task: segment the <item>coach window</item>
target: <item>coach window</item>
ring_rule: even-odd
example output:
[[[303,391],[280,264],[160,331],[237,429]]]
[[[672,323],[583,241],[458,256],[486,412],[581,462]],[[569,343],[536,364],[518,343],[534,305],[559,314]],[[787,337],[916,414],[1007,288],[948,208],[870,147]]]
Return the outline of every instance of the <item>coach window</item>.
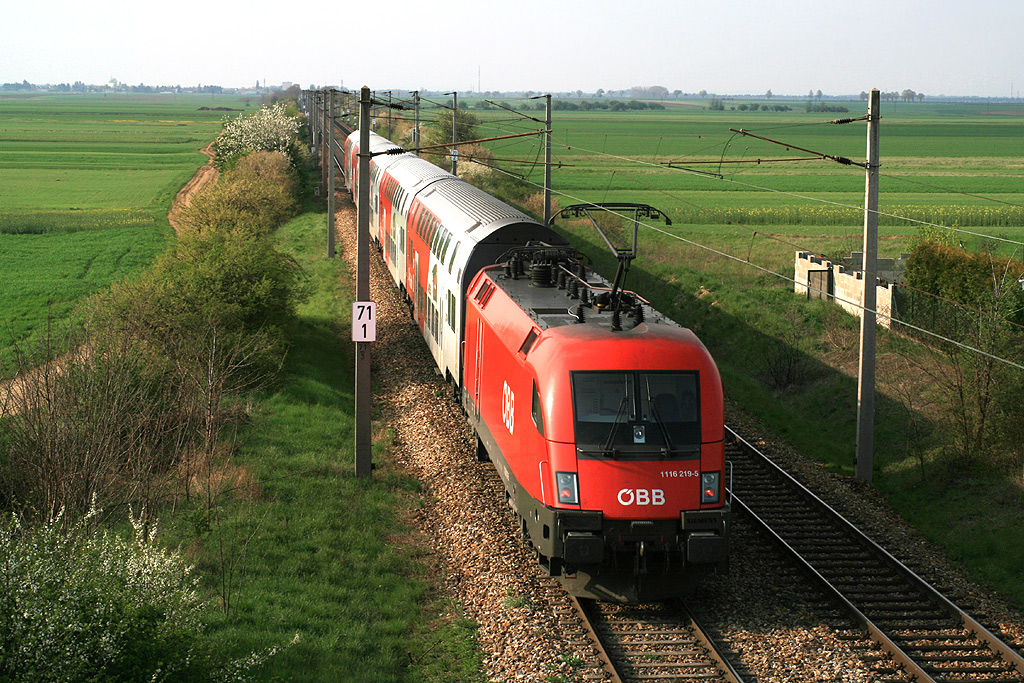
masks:
[[[452,239],[452,234],[446,231],[445,239],[443,244],[440,249],[440,253],[439,260],[443,263],[445,258]]]
[[[451,258],[448,265],[448,272],[451,274],[455,259],[459,249],[461,242],[456,241],[454,249],[453,249]]]

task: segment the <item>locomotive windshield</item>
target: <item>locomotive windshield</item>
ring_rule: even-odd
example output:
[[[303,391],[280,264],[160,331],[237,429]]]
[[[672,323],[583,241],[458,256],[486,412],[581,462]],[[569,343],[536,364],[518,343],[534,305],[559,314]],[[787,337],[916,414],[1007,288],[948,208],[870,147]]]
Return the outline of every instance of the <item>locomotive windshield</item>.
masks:
[[[575,372],[571,374],[573,397],[576,444],[581,457],[638,458],[659,454],[663,457],[698,457],[701,441],[699,398],[699,378],[697,372],[632,372]]]

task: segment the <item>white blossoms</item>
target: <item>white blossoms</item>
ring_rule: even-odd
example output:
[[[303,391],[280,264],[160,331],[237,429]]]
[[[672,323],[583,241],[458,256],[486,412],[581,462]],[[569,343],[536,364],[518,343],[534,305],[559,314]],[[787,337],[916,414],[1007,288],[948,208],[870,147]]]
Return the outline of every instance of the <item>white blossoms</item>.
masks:
[[[233,119],[226,119],[223,130],[214,144],[216,165],[222,168],[238,155],[256,151],[273,151],[280,152],[293,161],[290,152],[291,142],[298,135],[300,125],[297,119],[287,115],[284,104],[277,103],[271,106],[263,105],[260,110],[248,116],[240,115]]]

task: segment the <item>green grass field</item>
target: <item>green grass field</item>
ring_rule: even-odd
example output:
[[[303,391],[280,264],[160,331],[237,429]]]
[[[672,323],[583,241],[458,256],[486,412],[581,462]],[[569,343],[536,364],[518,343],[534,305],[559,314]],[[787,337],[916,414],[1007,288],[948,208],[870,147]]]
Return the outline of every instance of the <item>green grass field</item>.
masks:
[[[218,134],[224,116],[236,113],[210,110],[217,107],[245,110],[245,103],[236,97],[201,95],[64,95],[0,96],[0,378],[14,372],[14,344],[32,344],[49,323],[62,324],[78,300],[138,272],[165,247],[171,233],[165,217],[173,197],[207,159],[200,150]]]

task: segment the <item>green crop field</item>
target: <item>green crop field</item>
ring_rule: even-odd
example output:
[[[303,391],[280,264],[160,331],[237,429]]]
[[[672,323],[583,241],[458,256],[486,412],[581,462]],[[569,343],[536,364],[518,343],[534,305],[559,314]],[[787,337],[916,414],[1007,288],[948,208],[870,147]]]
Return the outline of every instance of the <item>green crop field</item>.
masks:
[[[866,114],[865,102],[845,102],[849,113],[808,113],[801,102],[787,102],[793,112],[733,111],[742,101],[726,101],[725,111],[709,111],[705,102],[666,102],[666,110],[622,112],[594,111],[554,111],[553,129],[553,187],[558,205],[592,201],[643,201],[664,210],[674,221],[672,232],[746,260],[751,247],[765,251],[760,264],[777,272],[791,267],[795,249],[837,255],[857,247],[863,222],[864,169],[824,160],[774,162],[769,160],[815,157],[792,146],[863,163],[866,152],[866,124],[861,121],[838,126],[828,122],[839,117],[855,118]],[[1024,111],[1009,105],[882,102],[880,195],[881,255],[896,256],[906,249],[921,222],[969,230],[958,238],[969,247],[981,242],[971,231],[1019,240],[1024,239],[1024,160],[1019,151],[1024,134]],[[496,157],[520,159],[522,164],[503,164],[538,185],[542,183],[543,141],[538,136],[490,143]],[[482,137],[538,129],[536,121],[518,121],[507,111],[477,111]],[[776,144],[733,132],[741,129],[791,146]],[[510,101],[511,108],[523,108],[527,101]]]
[[[198,95],[64,94],[60,95],[0,96],[0,378],[14,371],[13,344],[32,343],[47,325],[65,320],[78,300],[140,270],[166,246],[170,231],[165,217],[175,194],[207,159],[200,151],[218,134],[224,117],[245,109],[247,105],[237,97]]]

